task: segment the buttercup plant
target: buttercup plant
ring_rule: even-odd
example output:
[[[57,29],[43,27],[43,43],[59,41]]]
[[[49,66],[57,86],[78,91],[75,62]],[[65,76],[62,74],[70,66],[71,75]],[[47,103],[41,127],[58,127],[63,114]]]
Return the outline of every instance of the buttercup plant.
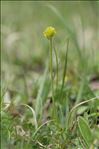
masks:
[[[43,33],[45,37],[49,40],[50,50],[50,69],[51,79],[51,83],[52,95],[53,105],[54,107],[52,108],[55,108],[54,96],[54,92],[53,81],[53,67],[52,63],[53,59],[52,58],[53,44],[52,40],[54,36],[56,33],[56,31],[54,27],[50,26],[48,27],[47,27]],[[55,115],[55,112],[54,113]]]

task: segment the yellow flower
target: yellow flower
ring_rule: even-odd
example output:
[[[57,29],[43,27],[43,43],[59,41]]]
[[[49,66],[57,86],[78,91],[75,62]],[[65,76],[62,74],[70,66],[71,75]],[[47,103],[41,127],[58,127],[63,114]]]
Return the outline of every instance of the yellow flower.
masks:
[[[50,26],[51,27],[47,27],[43,33],[46,38],[51,39],[56,33],[56,32],[55,28]]]

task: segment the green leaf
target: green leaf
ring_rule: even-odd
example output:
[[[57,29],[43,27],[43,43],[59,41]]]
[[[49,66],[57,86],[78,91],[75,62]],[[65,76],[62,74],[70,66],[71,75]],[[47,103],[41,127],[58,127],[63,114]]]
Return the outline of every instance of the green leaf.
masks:
[[[50,81],[48,77],[48,64],[45,70],[45,72],[41,80],[39,89],[38,94],[36,99],[36,103],[35,107],[36,115],[37,117],[40,113],[41,117],[42,115],[43,106],[47,98],[50,88]]]
[[[81,135],[89,148],[92,143],[93,141],[93,138],[91,130],[89,126],[88,125],[88,124],[84,118],[80,117],[79,116],[78,123],[78,127]]]

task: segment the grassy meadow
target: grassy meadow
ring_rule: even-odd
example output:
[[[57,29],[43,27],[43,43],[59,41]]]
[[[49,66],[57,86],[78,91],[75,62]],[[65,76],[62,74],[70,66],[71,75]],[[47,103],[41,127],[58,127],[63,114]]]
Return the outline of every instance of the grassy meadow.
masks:
[[[1,1],[1,148],[4,149],[99,149],[99,2],[97,1]]]

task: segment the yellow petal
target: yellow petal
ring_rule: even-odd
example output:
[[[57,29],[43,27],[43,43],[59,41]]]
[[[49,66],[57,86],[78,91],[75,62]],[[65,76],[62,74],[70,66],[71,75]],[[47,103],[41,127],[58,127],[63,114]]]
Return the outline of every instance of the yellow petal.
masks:
[[[55,28],[50,26],[51,27],[47,27],[43,33],[46,38],[51,39],[56,33],[56,32]]]

